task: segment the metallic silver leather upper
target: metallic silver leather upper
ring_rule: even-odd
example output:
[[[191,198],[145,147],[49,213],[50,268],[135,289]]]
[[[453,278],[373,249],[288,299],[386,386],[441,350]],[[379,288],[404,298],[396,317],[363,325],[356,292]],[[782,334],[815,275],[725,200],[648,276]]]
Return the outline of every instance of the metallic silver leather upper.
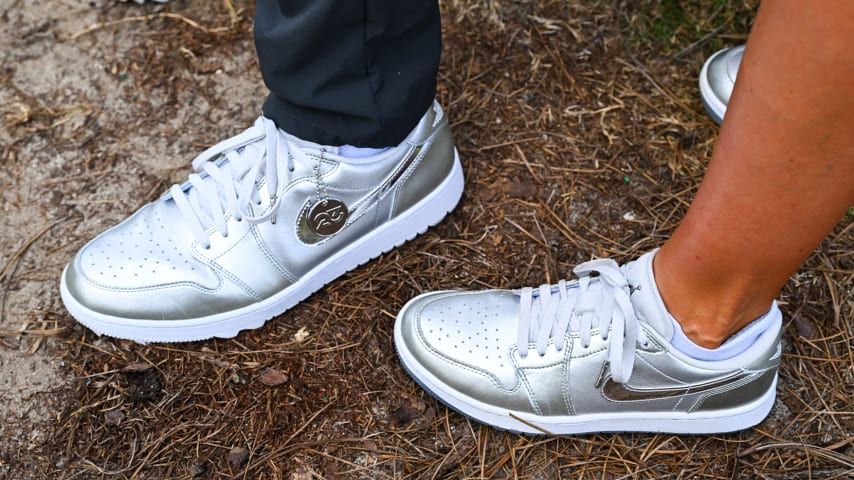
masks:
[[[242,189],[248,181],[254,201],[239,212],[227,208],[228,192],[219,194],[223,199],[225,232],[203,213],[197,221],[204,225],[205,243],[201,242],[174,198],[176,192],[190,200],[188,208],[195,208],[189,191],[211,179],[200,164],[196,186],[188,184],[143,207],[122,223],[98,236],[79,251],[68,267],[64,278],[70,293],[82,306],[96,312],[129,319],[168,320],[190,319],[235,309],[260,301],[288,287],[340,249],[406,210],[448,177],[454,163],[453,143],[446,118],[436,103],[402,143],[377,156],[354,161],[337,156],[337,149],[304,142],[276,129],[277,140],[263,137],[264,127],[269,133],[269,120],[260,117],[246,141],[211,159],[224,171],[230,168],[236,177],[234,191]],[[268,161],[266,146],[279,144],[276,192],[269,192],[270,179],[260,163]],[[258,172],[258,178],[248,178]]]
[[[691,359],[673,349],[669,344],[668,321],[660,317],[663,307],[654,284],[647,283],[652,278],[651,254],[624,268],[628,281],[626,286],[642,332],[633,346],[633,367],[626,381],[616,381],[609,360],[610,343],[619,341],[612,325],[605,332],[593,327],[587,340],[581,331],[570,329],[554,331],[556,323],[545,327],[553,329],[542,353],[533,338],[529,340],[527,355],[520,354],[518,336],[523,294],[517,290],[495,290],[475,292],[440,292],[424,294],[410,302],[398,318],[401,333],[398,349],[405,350],[417,365],[411,372],[427,371],[438,380],[444,390],[454,390],[477,401],[499,409],[545,416],[630,412],[687,412],[731,408],[749,403],[768,391],[774,380],[780,356],[780,319],[745,352],[724,362],[705,362]],[[581,295],[578,282],[569,284],[568,302],[587,310],[586,301],[572,297]],[[596,310],[595,315],[603,315],[605,310],[618,314],[609,307],[606,298]],[[595,305],[598,300],[591,297],[589,305]],[[584,315],[576,310],[573,315]]]

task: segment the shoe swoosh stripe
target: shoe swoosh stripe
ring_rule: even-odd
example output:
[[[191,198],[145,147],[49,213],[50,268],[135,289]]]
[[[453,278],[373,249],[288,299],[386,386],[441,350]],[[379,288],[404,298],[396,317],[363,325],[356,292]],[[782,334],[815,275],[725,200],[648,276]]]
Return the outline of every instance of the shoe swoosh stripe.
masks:
[[[384,194],[393,188],[404,174],[409,168],[416,158],[418,158],[421,151],[424,146],[422,145],[416,145],[407,151],[405,158],[400,163],[400,165],[396,172],[373,193],[377,193]]]
[[[753,376],[755,374],[743,372],[736,372],[729,376],[708,382],[677,387],[659,388],[635,388],[613,381],[609,374],[601,389],[602,394],[606,399],[614,401],[632,401],[651,400],[669,398],[690,394],[695,394],[717,389],[726,385],[737,382],[746,378]]]

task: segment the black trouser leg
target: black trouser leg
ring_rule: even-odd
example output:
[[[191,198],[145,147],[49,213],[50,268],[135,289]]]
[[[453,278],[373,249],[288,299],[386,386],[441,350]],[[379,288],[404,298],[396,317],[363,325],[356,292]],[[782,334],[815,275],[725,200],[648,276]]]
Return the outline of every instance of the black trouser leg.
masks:
[[[379,148],[398,144],[417,123],[435,96],[436,78],[441,48],[441,35],[438,1],[429,0],[257,0],[255,26],[255,40],[264,81],[271,92],[265,102],[262,112],[282,129],[301,138],[325,145],[350,145]]]

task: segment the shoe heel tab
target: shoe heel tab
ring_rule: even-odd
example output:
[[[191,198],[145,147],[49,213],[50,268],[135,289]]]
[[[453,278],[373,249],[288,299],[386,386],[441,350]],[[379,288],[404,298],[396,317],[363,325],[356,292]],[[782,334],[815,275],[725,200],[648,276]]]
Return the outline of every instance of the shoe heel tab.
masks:
[[[423,143],[434,134],[437,130],[447,126],[448,122],[443,110],[438,102],[435,99],[433,103],[410,134],[406,141],[411,144],[415,145]]]
[[[434,128],[443,120],[445,120],[444,112],[440,105],[438,101],[434,99],[433,106],[432,105],[433,117],[432,125]]]

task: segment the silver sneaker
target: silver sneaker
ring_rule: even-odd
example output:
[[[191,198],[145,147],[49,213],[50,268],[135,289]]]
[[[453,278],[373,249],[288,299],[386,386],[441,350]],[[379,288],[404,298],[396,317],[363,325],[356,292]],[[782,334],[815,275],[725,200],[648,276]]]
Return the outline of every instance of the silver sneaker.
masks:
[[[62,300],[73,317],[97,333],[144,342],[173,342],[235,336],[240,330],[255,328],[293,306],[335,278],[406,241],[439,222],[460,201],[464,177],[446,118],[436,103],[401,144],[373,157],[350,159],[337,155],[337,147],[325,147],[297,139],[278,129],[272,121],[261,116],[250,129],[205,151],[192,162],[195,172],[184,185],[174,185],[167,194],[85,245],[63,272],[61,283]]]
[[[721,124],[726,112],[727,106],[732,92],[743,55],[745,45],[720,50],[707,59],[700,73],[699,84],[702,99],[707,111],[717,124]]]
[[[524,433],[571,434],[616,431],[641,431],[683,433],[715,433],[739,430],[757,424],[769,413],[774,401],[780,350],[781,315],[775,304],[769,313],[773,327],[764,330],[749,349],[729,359],[711,362],[692,359],[670,346],[674,327],[655,286],[652,270],[653,252],[621,268],[611,260],[595,260],[576,267],[577,281],[531,289],[472,292],[445,291],[424,294],[411,300],[398,315],[395,327],[395,342],[402,363],[419,384],[449,406],[473,419],[502,429]]]

